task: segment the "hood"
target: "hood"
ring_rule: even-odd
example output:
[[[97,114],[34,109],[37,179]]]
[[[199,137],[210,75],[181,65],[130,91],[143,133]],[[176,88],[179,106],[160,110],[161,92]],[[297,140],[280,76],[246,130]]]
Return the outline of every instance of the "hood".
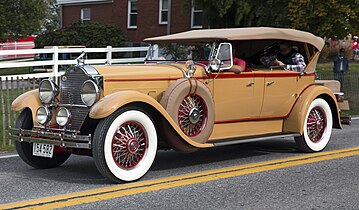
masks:
[[[187,71],[184,64],[176,63],[171,63],[167,64],[137,64],[119,65],[99,66],[95,66],[96,69],[101,76],[102,74],[105,93],[106,95],[112,92],[131,89],[132,90],[137,90],[141,92],[148,92],[149,89],[160,89],[168,87],[168,81],[174,81],[184,77],[183,71]],[[197,70],[194,77],[206,77],[206,74],[204,68],[200,66],[196,66]],[[156,81],[163,81],[162,85],[159,85],[159,83],[153,83]]]
[[[100,66],[95,66],[96,70],[103,76],[105,83],[107,79],[108,80],[129,81],[139,81],[144,80],[148,81],[153,80],[164,80],[169,79],[182,78],[183,74],[181,68],[185,70],[184,65],[180,64],[139,64],[134,65],[133,63],[128,65],[122,65]]]

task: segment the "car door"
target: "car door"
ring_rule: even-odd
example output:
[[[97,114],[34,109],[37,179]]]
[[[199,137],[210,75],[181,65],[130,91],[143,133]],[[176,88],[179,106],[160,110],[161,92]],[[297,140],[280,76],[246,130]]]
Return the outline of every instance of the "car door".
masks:
[[[275,70],[271,71],[263,71],[264,77],[264,91],[263,104],[261,112],[261,118],[284,118],[290,111],[298,96],[297,90],[297,86],[299,74],[298,72],[279,70]]]
[[[263,88],[264,78],[255,78],[254,73],[250,72],[243,72],[240,74],[236,74],[232,72],[224,72],[226,73],[212,74],[211,76],[214,82],[214,94],[216,119],[216,123],[232,123],[250,120],[250,118],[257,118],[259,117],[262,105],[263,93]]]

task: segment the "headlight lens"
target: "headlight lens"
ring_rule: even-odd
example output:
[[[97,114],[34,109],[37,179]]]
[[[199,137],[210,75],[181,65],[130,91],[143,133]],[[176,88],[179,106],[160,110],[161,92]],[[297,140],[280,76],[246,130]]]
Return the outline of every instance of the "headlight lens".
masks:
[[[58,111],[57,115],[56,116],[56,120],[57,124],[61,126],[65,126],[70,122],[71,114],[69,110],[63,107],[61,107]]]
[[[84,104],[88,106],[92,106],[99,98],[100,94],[100,92],[99,88],[95,82],[91,80],[87,80],[82,86],[81,93],[81,98]]]
[[[44,79],[46,80],[42,80],[39,86],[39,96],[41,101],[45,104],[49,104],[53,102],[55,97],[57,96],[59,92],[58,89],[57,85],[52,81],[48,79]]]
[[[44,107],[39,107],[36,112],[36,119],[39,124],[44,125],[50,121],[52,117],[51,111],[48,108]]]

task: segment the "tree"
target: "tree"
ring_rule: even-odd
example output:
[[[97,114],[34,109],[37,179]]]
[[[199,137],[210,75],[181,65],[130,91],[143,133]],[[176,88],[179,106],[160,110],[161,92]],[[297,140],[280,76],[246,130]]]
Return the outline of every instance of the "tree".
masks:
[[[335,37],[343,38],[349,34],[359,34],[359,16],[357,12],[359,9],[359,0],[195,0],[203,6],[208,24],[211,28],[228,27],[268,26],[277,27],[288,27],[308,31],[320,36]],[[192,4],[191,0],[187,4]]]
[[[61,13],[60,7],[57,3],[57,0],[46,0],[47,4],[47,11],[45,19],[45,22],[42,28],[42,32],[51,31],[53,31],[60,28],[61,24],[61,17],[60,13]]]
[[[286,27],[288,26],[287,9],[288,4],[286,0],[196,0],[199,4],[203,5],[208,24],[211,28],[228,27],[236,27],[259,26],[267,26]],[[190,0],[187,4],[191,4]]]
[[[92,22],[84,23],[79,22],[67,27],[66,27],[53,31],[48,31],[45,33],[41,34],[36,38],[35,43],[36,48],[42,48],[45,46],[50,46],[73,45],[82,45],[88,47],[97,47],[116,46],[120,46],[126,39],[121,30],[115,26],[97,23]]]
[[[288,16],[292,27],[303,30],[311,32],[319,36],[336,37],[342,38],[346,36],[350,33],[356,32],[359,28],[358,23],[358,17],[357,12],[359,9],[359,4],[357,0],[290,0],[288,7],[289,11]]]
[[[49,17],[48,8],[48,0],[2,0],[0,7],[0,40],[5,41],[9,39],[16,39],[24,36],[31,35],[40,31],[41,27],[45,25],[46,17]]]

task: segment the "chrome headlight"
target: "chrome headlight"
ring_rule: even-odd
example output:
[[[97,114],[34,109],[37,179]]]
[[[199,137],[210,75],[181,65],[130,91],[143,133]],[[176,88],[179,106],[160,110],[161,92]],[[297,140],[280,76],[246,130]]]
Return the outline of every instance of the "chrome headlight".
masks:
[[[52,103],[59,92],[58,86],[52,81],[48,79],[45,79],[44,81],[43,79],[39,85],[39,97],[43,104],[48,104]]]
[[[61,107],[58,111],[56,116],[56,120],[57,124],[61,126],[65,126],[70,122],[71,114],[69,110],[63,107]]]
[[[98,100],[100,96],[100,90],[99,88],[95,82],[91,80],[88,80],[83,83],[81,91],[81,98],[83,103],[88,106],[92,106]]]
[[[50,110],[46,107],[42,107],[44,106],[40,107],[39,107],[36,112],[36,119],[39,124],[44,125],[50,121],[52,117],[52,114]]]

